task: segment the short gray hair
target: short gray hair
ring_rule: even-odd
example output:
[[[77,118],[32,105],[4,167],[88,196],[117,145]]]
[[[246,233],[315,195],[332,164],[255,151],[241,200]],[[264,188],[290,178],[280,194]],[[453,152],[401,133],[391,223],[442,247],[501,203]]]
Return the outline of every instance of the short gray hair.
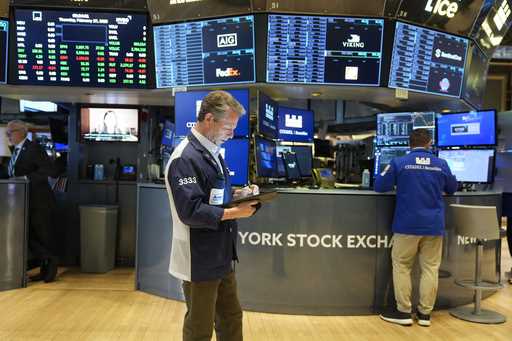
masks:
[[[212,114],[216,120],[220,120],[226,116],[228,111],[233,111],[238,114],[239,117],[245,114],[245,110],[241,104],[229,93],[225,91],[217,90],[209,93],[202,101],[201,107],[198,116],[196,120],[200,122],[204,120],[207,113],[212,113]]]
[[[21,120],[12,120],[7,123],[8,128],[9,127],[13,127],[16,129],[22,130],[26,136],[28,133],[28,127],[27,123]]]

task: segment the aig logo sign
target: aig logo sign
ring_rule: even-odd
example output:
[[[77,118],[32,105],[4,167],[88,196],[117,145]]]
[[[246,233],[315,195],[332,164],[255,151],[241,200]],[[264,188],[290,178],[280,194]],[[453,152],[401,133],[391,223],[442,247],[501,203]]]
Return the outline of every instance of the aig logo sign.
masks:
[[[456,14],[458,10],[458,6],[457,2],[453,2],[448,0],[428,0],[425,7],[425,11],[442,16],[444,16],[449,18],[453,18],[455,14]]]
[[[237,34],[235,33],[229,33],[231,34],[226,34],[218,35],[217,38],[217,46],[218,48],[231,47],[236,47],[237,45]]]

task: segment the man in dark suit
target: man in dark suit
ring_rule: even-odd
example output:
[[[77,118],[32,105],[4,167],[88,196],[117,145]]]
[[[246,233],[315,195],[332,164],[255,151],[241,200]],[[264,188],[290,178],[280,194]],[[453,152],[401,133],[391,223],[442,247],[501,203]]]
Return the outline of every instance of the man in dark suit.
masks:
[[[42,268],[39,275],[31,277],[32,280],[43,280],[48,283],[54,280],[57,272],[57,259],[51,251],[52,240],[50,231],[51,225],[51,214],[55,206],[55,199],[48,182],[48,177],[58,177],[57,171],[52,161],[40,145],[27,139],[28,130],[25,121],[14,120],[8,123],[6,132],[10,145],[14,147],[6,171],[9,177],[16,177],[27,176],[30,182],[29,189],[29,228],[28,239],[29,259],[34,262],[33,264]]]

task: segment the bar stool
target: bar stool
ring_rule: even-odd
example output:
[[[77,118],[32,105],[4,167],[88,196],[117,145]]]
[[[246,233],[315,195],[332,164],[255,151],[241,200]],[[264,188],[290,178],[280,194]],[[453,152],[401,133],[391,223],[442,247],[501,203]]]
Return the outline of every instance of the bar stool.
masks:
[[[455,280],[456,284],[465,288],[471,289],[475,291],[474,300],[474,307],[468,306],[457,307],[449,311],[451,315],[460,319],[472,322],[490,324],[505,323],[506,317],[499,313],[481,308],[482,290],[495,290],[503,288],[502,284],[481,280],[481,258],[483,251],[483,245],[484,241],[496,240],[500,239],[499,227],[497,217],[496,207],[492,206],[481,206],[450,204],[450,210],[453,215],[456,234],[465,237],[476,238],[476,255],[474,279],[468,280]]]

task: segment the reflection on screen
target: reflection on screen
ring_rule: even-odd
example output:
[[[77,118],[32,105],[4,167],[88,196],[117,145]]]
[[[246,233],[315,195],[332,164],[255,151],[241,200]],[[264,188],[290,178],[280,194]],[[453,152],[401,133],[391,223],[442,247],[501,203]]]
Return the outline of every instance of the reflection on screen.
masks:
[[[474,149],[470,150],[439,150],[439,157],[446,160],[449,166],[451,171],[455,176],[459,182],[487,183],[492,182],[494,150],[487,150]]]

